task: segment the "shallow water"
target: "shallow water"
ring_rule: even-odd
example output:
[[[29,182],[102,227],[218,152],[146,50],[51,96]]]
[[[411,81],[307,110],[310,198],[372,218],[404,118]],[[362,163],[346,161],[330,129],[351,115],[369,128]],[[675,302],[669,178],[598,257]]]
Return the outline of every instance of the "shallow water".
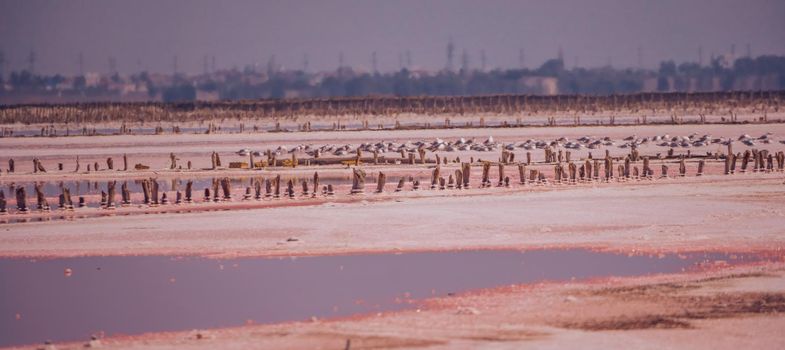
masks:
[[[93,257],[41,260],[19,259],[0,259],[0,346],[39,343],[45,341],[87,340],[92,335],[138,334],[144,332],[185,330],[244,325],[248,322],[265,323],[302,320],[414,308],[418,299],[476,289],[541,281],[563,281],[612,276],[631,276],[656,273],[673,273],[691,269],[720,260],[733,264],[758,261],[766,258],[748,254],[726,254],[722,253],[652,256],[632,256],[579,250],[490,251],[441,252],[286,258],[245,258],[226,260],[158,256],[142,257]],[[68,268],[73,272],[69,275],[63,272]]]
[[[42,192],[49,198],[57,198],[62,192],[61,188],[69,188],[72,197],[91,195],[100,195],[101,191],[108,191],[108,181],[91,180],[67,181],[40,181]],[[159,192],[178,191],[184,192],[188,181],[193,181],[194,198],[197,194],[201,195],[205,188],[212,188],[212,182],[221,178],[203,177],[184,177],[171,179],[159,179]],[[35,200],[35,182],[27,181],[0,183],[0,191],[4,191],[6,198],[12,199],[16,188],[24,186],[30,200]],[[247,176],[239,177],[228,177],[232,185],[233,194],[244,194],[246,187],[253,187],[254,180],[261,179],[270,179],[274,177],[266,174],[266,176],[251,177]],[[142,193],[142,179],[130,179],[126,181],[116,181],[116,191],[119,198],[122,184],[127,183],[129,190],[132,194]],[[348,176],[344,178],[326,177],[320,178],[320,185],[351,185],[351,180]],[[310,184],[312,178],[308,176],[300,177],[282,177],[282,182],[284,189],[289,179],[293,179],[296,184],[296,188],[299,192],[301,180],[308,180]],[[98,207],[98,202],[89,202],[87,207]],[[264,183],[262,183],[262,191],[264,191]]]

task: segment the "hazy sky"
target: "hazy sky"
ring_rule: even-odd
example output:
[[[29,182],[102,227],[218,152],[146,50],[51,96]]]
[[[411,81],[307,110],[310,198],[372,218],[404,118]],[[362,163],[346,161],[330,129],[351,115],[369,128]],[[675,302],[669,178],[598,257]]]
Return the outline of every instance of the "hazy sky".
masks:
[[[379,70],[399,69],[399,56],[409,50],[414,67],[435,70],[445,67],[447,42],[451,37],[456,45],[455,65],[459,66],[463,49],[470,55],[470,66],[479,67],[481,50],[485,50],[488,67],[518,67],[519,49],[524,48],[526,66],[535,67],[556,54],[561,45],[567,65],[600,66],[610,62],[617,67],[637,66],[639,46],[645,67],[654,67],[663,59],[698,60],[698,47],[702,46],[704,64],[711,55],[729,53],[735,43],[737,56],[746,54],[748,43],[753,54],[785,54],[785,0],[552,0],[522,1],[489,0],[419,1],[283,0],[279,1],[133,0],[120,1],[112,0],[0,0],[0,48],[5,54],[7,66],[14,70],[28,67],[27,58],[31,50],[36,51],[36,72],[72,74],[78,72],[78,55],[83,52],[85,71],[109,71],[109,57],[115,57],[117,69],[122,72],[143,70],[171,72],[176,54],[179,71],[193,73],[202,72],[204,55],[215,56],[217,68],[243,67],[252,63],[264,67],[272,54],[286,68],[302,68],[305,54],[309,56],[309,70],[335,69],[342,51],[346,65],[367,69],[371,68],[371,52],[377,52]]]

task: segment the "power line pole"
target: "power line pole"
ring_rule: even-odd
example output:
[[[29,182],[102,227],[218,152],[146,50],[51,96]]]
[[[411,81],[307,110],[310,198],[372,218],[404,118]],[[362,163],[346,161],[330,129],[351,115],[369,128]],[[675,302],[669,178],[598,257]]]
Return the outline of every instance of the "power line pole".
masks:
[[[752,58],[751,47],[751,46],[748,42],[746,45],[746,54],[747,58]]]
[[[453,71],[453,63],[455,47],[451,37],[448,42],[447,49],[447,56],[446,69],[449,71]]]
[[[468,52],[464,49],[462,52],[461,59],[461,70],[464,72],[468,72],[469,68],[469,56]]]
[[[406,65],[407,69],[411,69],[412,65],[412,59],[411,52],[410,50],[406,50],[405,56],[406,58]]]
[[[4,76],[5,74],[5,62],[6,64],[5,53],[2,51],[0,51],[0,76]],[[0,89],[2,88],[1,86]]]
[[[377,60],[377,55],[376,51],[373,51],[371,57],[372,72],[375,74],[376,73],[378,73]]]
[[[208,75],[209,71],[208,61],[208,57],[209,56],[205,55],[203,57],[203,73],[204,75]]]
[[[525,52],[523,48],[520,48],[519,51],[518,59],[519,63],[519,68],[521,69],[525,69]]]
[[[32,75],[34,72],[35,65],[36,59],[36,54],[34,50],[31,50],[28,56],[29,71]]]
[[[483,73],[486,69],[487,59],[486,54],[484,49],[480,51],[481,67],[481,71],[483,71]]]

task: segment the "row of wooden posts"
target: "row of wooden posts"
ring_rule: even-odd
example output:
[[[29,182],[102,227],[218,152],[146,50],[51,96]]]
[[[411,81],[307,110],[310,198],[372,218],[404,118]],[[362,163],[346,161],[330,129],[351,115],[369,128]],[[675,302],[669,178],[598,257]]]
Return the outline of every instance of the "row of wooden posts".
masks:
[[[552,180],[554,184],[577,184],[582,182],[640,179],[652,179],[656,176],[648,156],[639,157],[642,162],[642,169],[635,165],[637,154],[632,152],[623,159],[621,164],[615,164],[615,159],[607,155],[604,159],[586,159],[578,164],[557,162],[554,166]],[[766,150],[752,149],[738,155],[731,153],[725,157],[724,175],[735,174],[737,159],[741,159],[740,172],[747,172],[751,163],[751,172],[782,172],[785,168],[785,152],[780,151],[772,154]],[[252,186],[247,186],[242,200],[269,198],[296,197],[295,180],[290,179],[284,184],[278,174],[275,178],[255,179]],[[430,189],[469,189],[472,163],[461,163],[460,168],[451,173],[443,174],[441,164],[437,164],[431,172]],[[211,187],[204,189],[204,201],[220,202],[232,199],[231,180],[225,177],[220,179],[214,179]],[[165,205],[170,203],[166,192],[160,193],[158,182],[154,179],[143,179],[141,183],[144,204],[151,206]],[[527,163],[517,163],[519,185],[540,185],[550,183],[543,170],[527,169]],[[300,181],[301,197],[318,197],[320,182],[318,172],[314,172],[312,181],[304,180]],[[116,181],[108,181],[106,191],[101,191],[101,207],[107,209],[116,208]],[[351,194],[361,194],[365,192],[366,171],[353,167]],[[193,203],[193,181],[188,181],[184,192],[176,191],[175,204]],[[69,188],[62,186],[59,198],[59,208],[68,210],[75,209]],[[29,212],[25,187],[21,186],[15,190],[18,213]],[[496,186],[510,187],[510,177],[506,175],[505,168],[510,163],[496,162],[498,179]],[[482,163],[481,188],[493,187],[490,174],[493,163],[486,161]],[[39,182],[34,187],[36,194],[36,209],[41,210],[51,210]],[[126,182],[120,188],[121,206],[131,205],[131,194]],[[377,176],[376,193],[383,193],[387,182],[387,176],[381,171]],[[682,155],[678,163],[678,176],[683,177],[687,176],[686,160]],[[328,197],[336,195],[332,183],[321,187],[321,194]],[[4,191],[0,190],[0,213],[7,213],[7,203]],[[703,176],[705,167],[705,159],[699,159],[695,176]],[[400,177],[394,192],[403,192],[406,182],[406,177]],[[662,163],[659,178],[669,178],[669,167]],[[413,190],[420,190],[420,180],[409,177]],[[78,207],[86,206],[85,197],[79,196]]]
[[[301,164],[308,166],[313,165],[340,164],[359,166],[365,163],[380,164],[389,164],[390,160],[402,164],[448,164],[448,157],[440,157],[438,153],[434,153],[435,161],[426,157],[426,150],[422,146],[415,152],[400,151],[400,158],[390,158],[381,156],[378,151],[371,152],[371,157],[363,157],[362,149],[357,149],[355,156],[348,158],[323,158],[317,152],[312,158],[300,159],[293,153],[290,158],[279,160],[276,154],[268,149],[264,154],[266,159],[258,163],[253,154],[249,154],[249,162],[230,162],[229,168],[254,169],[282,166],[294,168]],[[776,156],[765,150],[759,151],[755,149],[747,150],[743,153],[733,154],[732,144],[728,144],[726,159],[726,174],[735,171],[736,158],[742,158],[742,169],[747,169],[747,164],[751,161],[755,162],[756,169],[763,166],[766,161],[770,163],[777,159],[767,159]],[[570,150],[554,150],[549,145],[543,149],[544,155],[544,163],[572,163],[572,158]],[[128,155],[122,154],[122,168],[115,169],[113,157],[106,158],[106,169],[128,171],[129,167]],[[510,164],[515,163],[516,153],[503,149],[498,162],[504,164]],[[220,155],[213,151],[211,155],[211,169],[216,170],[223,167]],[[33,158],[33,173],[47,173],[46,169],[39,158]],[[179,159],[174,153],[170,153],[169,170],[175,170],[182,169],[182,165],[178,163]],[[638,161],[641,157],[636,147],[632,147],[628,156],[632,162]],[[8,161],[7,173],[16,173],[16,161],[11,157]],[[88,172],[101,170],[98,161],[86,166]],[[526,151],[524,164],[528,165],[532,164],[532,152]],[[134,166],[134,170],[150,170],[149,166],[137,162]],[[679,158],[672,148],[668,150],[666,158]],[[74,172],[79,172],[81,168],[80,158],[76,155],[76,163]],[[57,163],[58,171],[64,171],[63,163]],[[191,170],[192,165],[191,161],[186,161],[186,169]],[[611,158],[609,150],[605,150],[605,158]],[[456,157],[452,162],[461,163],[460,157]],[[720,153],[714,153],[715,159],[719,159]],[[470,157],[470,163],[475,163],[474,157]],[[692,157],[689,150],[686,157]],[[590,151],[588,158],[593,159]]]

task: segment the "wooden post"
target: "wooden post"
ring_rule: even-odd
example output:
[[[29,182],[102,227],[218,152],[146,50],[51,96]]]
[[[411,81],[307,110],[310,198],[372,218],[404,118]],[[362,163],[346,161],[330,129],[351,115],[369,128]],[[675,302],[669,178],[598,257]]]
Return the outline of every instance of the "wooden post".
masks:
[[[189,180],[186,185],[185,194],[185,203],[192,203],[192,197],[193,181],[191,180]]]
[[[158,197],[159,189],[159,185],[155,179],[151,179],[151,187],[152,193],[151,197],[152,201],[152,205],[157,206],[159,203]]]
[[[731,168],[731,163],[732,159],[730,158],[733,156],[729,155],[725,157],[724,164],[724,174],[726,175],[730,175],[731,173],[730,166]]]
[[[623,176],[625,179],[629,179],[630,177],[631,160],[629,156],[625,157],[625,158],[623,170]],[[620,176],[622,175],[621,173]]]
[[[258,201],[259,200],[261,200],[262,196],[262,181],[258,178],[253,181],[254,193],[254,199]]]
[[[679,168],[679,176],[681,177],[685,177],[686,175],[686,168],[685,159],[682,155],[682,157],[680,157]]]
[[[743,155],[741,167],[741,171],[742,173],[746,173],[751,154],[750,150],[745,150],[744,154]]]
[[[437,165],[432,172],[431,181],[431,185],[430,189],[436,189],[440,175],[440,166],[438,163]]]
[[[265,182],[265,198],[270,198],[273,196],[272,191],[273,193],[272,186],[272,182],[269,178],[264,180]]]
[[[462,170],[463,188],[465,189],[469,189],[470,187],[470,179],[471,167],[471,163],[462,163]]]
[[[401,192],[403,189],[405,184],[405,180],[404,178],[400,178],[397,186],[395,192]]]
[[[144,197],[143,202],[145,205],[149,205],[151,202],[150,198],[150,194],[151,190],[149,180],[145,179],[141,181],[143,196]]]
[[[35,183],[34,188],[36,193],[37,203],[37,209],[42,210],[46,210],[48,211],[50,209],[47,201],[43,191],[41,187],[41,183]]]
[[[498,166],[498,181],[499,179],[497,186],[502,186],[504,182],[505,173],[504,170],[504,163],[499,163]]]
[[[281,191],[280,193],[281,185],[281,177],[282,176],[278,175],[275,177],[274,184],[274,189],[273,198],[277,199],[280,198]]]
[[[364,189],[366,173],[362,170],[357,168],[352,168],[353,176],[353,182],[351,192],[351,194],[360,194],[364,193]]]
[[[487,187],[491,186],[491,183],[489,179],[489,173],[491,165],[491,163],[486,161],[487,162],[483,162],[482,174],[481,187]]]
[[[577,182],[576,176],[577,168],[575,164],[570,162],[568,163],[569,175],[569,180],[571,184],[576,184]]]
[[[293,179],[289,179],[287,183],[287,187],[286,191],[287,195],[290,199],[293,199],[295,196],[294,183]]]
[[[312,196],[315,197],[316,197],[318,191],[319,185],[319,177],[318,172],[314,172],[313,179],[313,192]]]
[[[375,193],[383,193],[383,189],[386,183],[386,176],[384,173],[380,172],[378,175],[377,180],[377,187]]]
[[[115,207],[115,193],[116,181],[111,181],[107,183],[107,200],[106,209],[114,209]]]
[[[16,190],[16,200],[18,211],[21,213],[27,213],[29,210],[26,203],[26,192],[24,186],[19,186]]]
[[[518,164],[519,182],[519,184],[524,185],[526,184],[526,166],[523,164]]]

